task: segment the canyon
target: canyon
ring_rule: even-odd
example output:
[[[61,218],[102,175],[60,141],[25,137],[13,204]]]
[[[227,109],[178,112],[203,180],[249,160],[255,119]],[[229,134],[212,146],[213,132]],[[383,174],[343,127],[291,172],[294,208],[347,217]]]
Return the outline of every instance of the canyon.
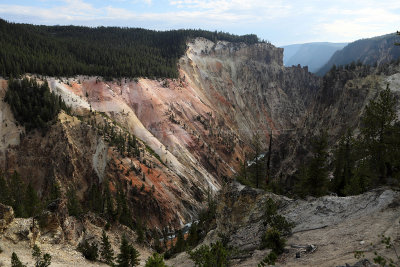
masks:
[[[322,78],[311,74],[306,67],[283,67],[283,50],[268,43],[245,44],[196,38],[188,42],[186,53],[180,58],[178,66],[179,79],[166,79],[145,77],[132,79],[124,78],[107,81],[95,76],[48,77],[32,74],[26,74],[42,83],[46,79],[50,88],[72,108],[71,115],[62,111],[47,132],[34,131],[28,132],[15,120],[8,104],[3,101],[8,81],[0,79],[0,169],[7,173],[18,172],[26,183],[30,181],[41,197],[48,194],[52,184],[58,184],[64,197],[70,188],[75,188],[82,204],[87,201],[89,189],[96,185],[106,183],[114,195],[119,187],[128,197],[128,205],[135,223],[144,223],[150,237],[152,231],[161,233],[162,229],[176,230],[198,219],[198,214],[205,207],[210,196],[226,197],[226,190],[240,196],[248,190],[252,194],[241,207],[248,207],[251,214],[268,196],[277,199],[284,216],[296,223],[295,232],[289,243],[315,243],[313,238],[345,229],[356,220],[350,207],[355,203],[377,206],[363,215],[363,227],[367,224],[368,218],[375,218],[380,230],[389,230],[398,236],[398,192],[388,190],[369,193],[363,199],[328,197],[309,201],[295,200],[255,190],[245,189],[240,184],[229,187],[241,165],[254,150],[252,143],[255,137],[259,139],[263,152],[267,152],[271,137],[273,141],[270,179],[276,179],[281,185],[290,185],[301,161],[309,152],[308,141],[322,129],[328,130],[330,144],[334,144],[348,128],[357,129],[365,107],[370,99],[374,99],[386,85],[398,96],[400,92],[400,65],[393,64],[377,67],[359,66],[351,70],[342,69],[330,72]],[[76,266],[81,266],[84,259],[77,256],[73,249],[81,240],[98,237],[105,222],[93,215],[88,215],[79,221],[69,216],[65,204],[59,204],[54,220],[53,228],[42,233],[40,241],[50,250],[68,247],[70,251],[55,258],[54,266],[71,266],[68,258],[77,257]],[[119,152],[100,131],[106,125],[122,136],[135,135],[139,152],[135,157]],[[28,242],[29,237],[17,238],[12,235],[28,225],[29,219],[18,219],[12,221],[1,240],[25,255],[29,255],[28,245],[17,247],[18,242]],[[244,218],[233,218],[230,225],[239,238],[232,237],[233,243],[243,238],[257,229],[262,233],[257,217],[243,214]],[[332,266],[350,260],[353,246],[357,245],[351,236],[349,245],[340,251],[344,256],[322,264],[324,249],[317,251],[315,260],[305,259],[304,265]],[[312,220],[305,217],[315,206],[332,206],[327,214],[317,209]],[[260,261],[262,256],[253,257],[257,246],[246,241],[235,246],[249,246],[252,261]],[[185,255],[179,255],[175,261],[171,260],[172,266],[189,266]],[[118,233],[129,230],[121,226],[114,226],[113,247],[117,247]],[[141,247],[142,263],[152,250],[147,247]],[[229,232],[229,228],[220,221],[217,230]],[[375,232],[371,231],[364,240],[376,242],[372,236]],[[229,214],[223,213],[225,206],[220,206],[221,218],[228,218]],[[255,264],[244,261],[237,266],[251,266]],[[308,231],[313,220],[316,224],[310,235]],[[287,267],[299,264],[286,259]],[[338,213],[344,213],[338,221],[333,220]],[[0,253],[0,260],[6,262],[5,253]],[[256,226],[243,229],[250,221]],[[384,200],[378,206],[373,198]],[[379,212],[384,212],[386,217],[378,217]],[[209,235],[209,241],[217,238]],[[137,234],[131,232],[132,240]],[[239,215],[241,210],[231,215]]]

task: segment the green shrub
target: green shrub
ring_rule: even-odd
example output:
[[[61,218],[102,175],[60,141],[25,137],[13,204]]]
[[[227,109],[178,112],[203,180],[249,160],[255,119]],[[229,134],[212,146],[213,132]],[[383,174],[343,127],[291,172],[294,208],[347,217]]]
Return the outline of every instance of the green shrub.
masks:
[[[292,228],[294,227],[294,223],[287,221],[285,217],[281,215],[277,214],[277,206],[275,202],[270,198],[266,202],[265,206],[264,217],[264,225],[269,225],[269,226],[274,228],[284,235],[290,235],[291,233]]]
[[[145,267],[167,267],[167,265],[165,264],[163,256],[157,253],[153,253],[153,255],[148,258],[146,262]]]
[[[275,262],[277,258],[277,256],[273,251],[269,253],[258,265],[258,267],[262,267],[268,265],[266,266],[271,265],[275,265]]]
[[[273,250],[272,251],[278,255],[282,254],[283,253],[286,242],[286,241],[282,236],[280,232],[280,231],[273,227],[269,228],[262,238],[261,247],[261,249],[269,248]]]
[[[85,241],[79,244],[78,247],[78,251],[80,251],[85,258],[91,261],[96,261],[98,257],[98,248],[97,244],[94,243],[90,244],[86,239]]]
[[[189,251],[189,256],[195,263],[196,267],[223,267],[229,265],[230,257],[230,251],[226,248],[223,245],[219,240],[215,243],[211,243],[211,247],[206,245],[201,246],[201,247],[194,251]]]

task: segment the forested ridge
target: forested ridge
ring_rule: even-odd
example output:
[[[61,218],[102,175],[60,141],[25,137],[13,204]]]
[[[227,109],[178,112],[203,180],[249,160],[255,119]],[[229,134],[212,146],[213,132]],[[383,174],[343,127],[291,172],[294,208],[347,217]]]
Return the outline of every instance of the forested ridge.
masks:
[[[244,42],[248,44],[253,44],[260,41],[256,35],[247,35],[239,36],[221,32],[213,32],[201,30],[184,30],[156,31],[137,28],[103,27],[94,28],[78,26],[41,26],[25,24],[10,23],[0,18],[0,75],[4,77],[20,75],[26,73],[32,73],[53,76],[98,75],[107,78],[132,77],[167,77],[174,78],[178,76],[177,67],[178,59],[185,53],[186,43],[190,38],[203,37],[212,40],[223,40],[233,42]]]

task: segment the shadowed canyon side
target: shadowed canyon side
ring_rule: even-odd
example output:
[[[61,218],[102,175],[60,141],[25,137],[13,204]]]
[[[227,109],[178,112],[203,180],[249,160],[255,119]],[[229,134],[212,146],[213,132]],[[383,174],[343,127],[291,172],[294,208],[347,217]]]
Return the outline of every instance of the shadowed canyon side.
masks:
[[[265,141],[271,131],[275,135],[279,135],[281,130],[292,128],[300,121],[318,88],[321,80],[308,73],[307,68],[285,68],[282,62],[284,50],[267,43],[260,43],[249,46],[242,44],[223,42],[214,43],[205,39],[198,39],[189,44],[187,55],[181,59],[180,64],[184,77],[188,78],[195,84],[202,89],[209,103],[214,106],[221,116],[226,117],[225,121],[230,130],[243,137],[245,142],[249,144],[252,137],[257,132]]]

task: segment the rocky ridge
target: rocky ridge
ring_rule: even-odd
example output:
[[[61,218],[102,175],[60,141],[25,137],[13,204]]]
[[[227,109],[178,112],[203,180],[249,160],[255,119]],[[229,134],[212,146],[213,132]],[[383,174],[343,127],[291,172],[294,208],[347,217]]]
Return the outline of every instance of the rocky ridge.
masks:
[[[391,236],[395,242],[399,246],[400,227],[400,193],[387,188],[380,188],[361,195],[348,197],[327,196],[319,198],[312,198],[305,200],[296,200],[233,183],[225,188],[218,202],[217,215],[217,227],[209,234],[201,245],[214,242],[224,236],[229,239],[228,246],[238,249],[237,256],[233,257],[233,266],[256,266],[268,254],[269,250],[259,250],[262,235],[268,227],[263,224],[265,216],[265,204],[268,199],[272,199],[278,206],[278,212],[295,225],[286,245],[286,252],[278,258],[277,266],[338,266],[346,263],[355,264],[354,251],[363,251],[365,257],[372,261],[375,251],[393,258],[395,253],[387,249],[380,242],[380,234]],[[173,266],[195,266],[186,253],[182,253],[168,262]],[[298,251],[302,257],[295,258]],[[313,250],[305,249],[312,245]]]

